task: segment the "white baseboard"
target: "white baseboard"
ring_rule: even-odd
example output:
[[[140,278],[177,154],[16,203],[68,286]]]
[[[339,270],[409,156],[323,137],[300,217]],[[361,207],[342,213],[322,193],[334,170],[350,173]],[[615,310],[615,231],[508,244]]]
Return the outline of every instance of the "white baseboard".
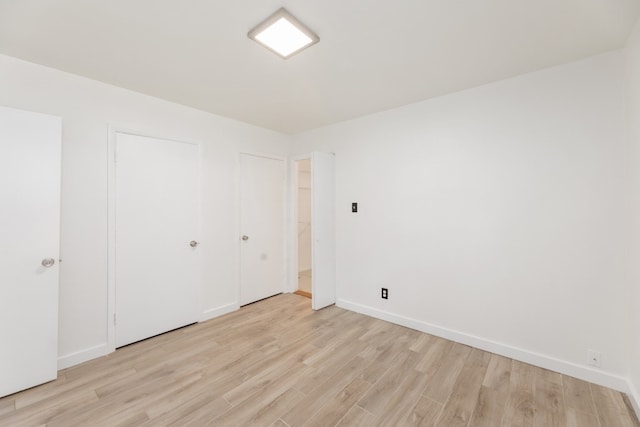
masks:
[[[239,309],[240,307],[238,303],[233,303],[219,307],[206,310],[201,314],[199,322],[202,322],[230,313]]]
[[[79,351],[58,357],[58,370],[62,370],[111,353],[113,351],[107,343],[102,344]],[[200,317],[200,322],[212,319],[239,309],[237,302],[220,307],[204,311]]]
[[[627,393],[636,401],[635,405],[637,410],[638,395],[631,396],[630,383],[627,378],[595,369],[523,349],[431,324],[425,322],[340,299],[335,303],[339,307],[423,332],[517,360],[610,388]]]
[[[74,366],[99,357],[105,356],[111,352],[107,343],[104,343],[90,348],[58,357],[58,370],[60,370]]]

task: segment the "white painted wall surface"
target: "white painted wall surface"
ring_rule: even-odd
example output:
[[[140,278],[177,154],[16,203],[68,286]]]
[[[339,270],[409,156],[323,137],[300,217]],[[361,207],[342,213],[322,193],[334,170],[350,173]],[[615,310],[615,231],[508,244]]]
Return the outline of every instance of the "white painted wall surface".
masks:
[[[630,236],[633,238],[631,256],[629,263],[631,268],[631,278],[629,299],[630,309],[629,327],[630,361],[630,381],[632,385],[633,401],[636,407],[636,412],[640,414],[640,20],[629,39],[627,47],[627,66],[628,86],[629,116],[630,168],[631,173],[632,229]]]
[[[60,327],[59,344],[60,366],[67,366],[105,353],[107,349],[107,162],[108,124],[149,133],[156,137],[203,142],[203,147],[203,235],[201,248],[205,266],[203,274],[205,286],[203,319],[237,307],[237,204],[238,152],[246,151],[285,155],[289,152],[289,138],[279,134],[168,102],[5,56],[0,56],[0,105],[55,115],[63,117],[63,151],[61,253],[62,259],[60,281]]]
[[[626,386],[627,364],[625,317],[626,295],[625,254],[628,232],[626,217],[625,53],[618,51],[304,133],[294,137],[294,154],[316,151],[336,152],[337,254],[338,304],[622,389]],[[602,352],[602,369],[591,369],[586,365],[588,348]],[[389,287],[389,300],[380,299],[380,287]],[[351,202],[359,202],[359,213],[350,213]]]
[[[636,389],[640,386],[639,294],[640,272],[636,272],[631,295],[625,283],[625,252],[629,242],[625,90],[625,70],[630,82],[632,146],[637,150],[631,166],[640,170],[640,123],[638,116],[640,61],[640,33],[637,27],[626,52],[615,52],[290,137],[5,56],[0,56],[0,105],[63,116],[62,249],[60,313],[60,345],[61,367],[106,353],[107,219],[107,127],[109,123],[161,137],[203,142],[203,239],[206,318],[234,308],[237,303],[237,178],[238,152],[245,151],[285,155],[294,141],[292,155],[316,150],[336,153],[337,249],[337,290],[340,304],[509,354],[565,372],[620,388],[620,378],[630,378]],[[592,370],[585,365],[587,348],[602,352],[602,370]],[[636,175],[634,200],[640,212],[640,178]],[[391,290],[388,302],[378,298],[383,284]],[[359,201],[359,213],[350,213],[351,201]],[[624,328],[630,318],[635,326]]]

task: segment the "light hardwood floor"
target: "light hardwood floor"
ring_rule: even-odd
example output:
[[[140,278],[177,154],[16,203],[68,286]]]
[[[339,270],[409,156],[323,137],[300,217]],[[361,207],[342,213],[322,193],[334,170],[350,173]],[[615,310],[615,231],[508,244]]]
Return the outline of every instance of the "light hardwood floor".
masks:
[[[56,381],[0,399],[0,426],[249,426],[410,426],[414,425],[475,426],[639,426],[625,396],[612,390],[335,307],[313,312],[308,298],[287,294],[262,301],[220,318],[178,330],[123,348],[108,356],[62,371]]]
[[[304,270],[298,272],[298,289],[305,292],[310,293],[312,292],[312,270]]]

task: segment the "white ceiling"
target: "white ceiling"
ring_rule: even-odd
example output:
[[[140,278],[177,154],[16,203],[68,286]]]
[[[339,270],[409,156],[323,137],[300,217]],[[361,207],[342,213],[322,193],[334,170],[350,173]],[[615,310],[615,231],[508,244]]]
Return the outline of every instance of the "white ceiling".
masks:
[[[640,0],[305,0],[0,0],[0,53],[35,62],[281,132],[294,133],[441,95],[622,47],[640,13]],[[247,38],[247,32],[282,5],[320,36],[320,43],[285,61]]]

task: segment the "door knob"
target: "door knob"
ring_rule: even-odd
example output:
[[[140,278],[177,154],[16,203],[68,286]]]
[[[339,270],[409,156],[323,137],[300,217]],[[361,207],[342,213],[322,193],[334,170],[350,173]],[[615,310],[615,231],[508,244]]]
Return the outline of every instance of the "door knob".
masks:
[[[243,241],[247,241],[249,238],[249,236],[245,235],[243,235],[242,238]]]
[[[47,259],[43,259],[41,263],[44,267],[48,268],[54,265],[55,261],[53,258],[45,258]]]
[[[191,241],[190,241],[189,245],[193,248],[197,247],[199,243],[200,242],[198,242],[194,240],[193,240]]]

